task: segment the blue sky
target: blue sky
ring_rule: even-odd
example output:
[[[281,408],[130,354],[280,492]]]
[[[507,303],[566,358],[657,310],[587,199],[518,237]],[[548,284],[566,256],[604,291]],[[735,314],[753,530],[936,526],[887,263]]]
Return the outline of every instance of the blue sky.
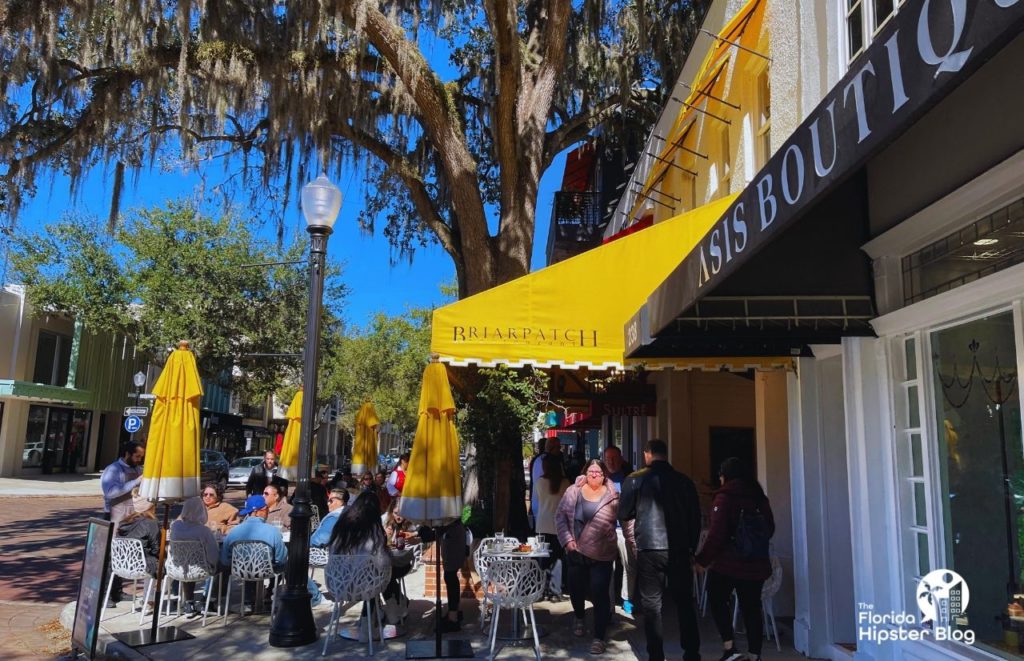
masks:
[[[351,173],[335,183],[343,191],[343,206],[328,245],[329,257],[343,265],[343,280],[351,290],[342,316],[350,323],[363,326],[376,311],[399,315],[409,307],[429,307],[444,304],[439,285],[454,281],[454,268],[449,257],[435,244],[417,250],[412,263],[402,258],[393,266],[390,260],[392,251],[386,238],[380,234],[369,236],[361,230],[356,221],[363,197],[359,173]],[[51,184],[45,174],[38,179],[38,194],[22,208],[17,225],[19,231],[36,231],[70,211],[106,218],[109,212],[113,178],[113,167],[99,168],[91,172],[80,186],[77,196],[72,200],[69,179],[58,175]],[[137,208],[161,205],[168,200],[189,196],[197,187],[199,179],[195,174],[167,173],[154,169],[140,174],[135,184],[131,174],[127,174],[121,207],[122,213]],[[558,156],[542,180],[538,197],[537,224],[532,263],[533,270],[543,266],[553,195],[560,187],[565,155]],[[304,221],[294,198],[286,212],[286,237],[304,229]],[[217,165],[207,174],[209,183],[216,183],[221,175],[221,165]],[[268,240],[274,240],[274,229],[270,222],[262,230]],[[245,205],[245,200],[237,199],[236,205]]]
[[[417,250],[412,262],[401,258],[392,266],[392,250],[383,234],[369,236],[360,229],[356,220],[363,205],[360,171],[350,172],[334,183],[343,191],[343,205],[328,245],[328,257],[343,266],[343,281],[351,289],[342,315],[347,322],[362,326],[379,310],[393,315],[402,313],[409,307],[432,307],[447,302],[440,292],[440,285],[455,281],[454,267],[449,257],[435,244]],[[75,198],[70,196],[70,181],[58,175],[51,185],[46,173],[37,178],[38,192],[34,199],[25,203],[17,221],[18,231],[37,231],[66,212],[73,211],[106,219],[109,214],[114,166],[92,170],[81,184]],[[155,168],[141,172],[137,179],[126,171],[121,207],[122,213],[138,208],[162,205],[165,201],[192,195],[201,180],[196,174],[168,173]],[[531,269],[543,267],[554,192],[560,188],[565,160],[565,152],[557,156],[543,178],[539,187],[534,245]],[[448,45],[433,37],[429,29],[420,33],[419,45],[424,55],[443,80],[454,80],[460,73],[449,61]],[[293,193],[290,208],[286,210],[286,238],[304,230],[305,224]],[[227,177],[220,160],[206,170],[208,188]],[[275,241],[274,225],[268,221],[262,229],[268,240]],[[234,203],[240,207],[247,201],[237,198]]]

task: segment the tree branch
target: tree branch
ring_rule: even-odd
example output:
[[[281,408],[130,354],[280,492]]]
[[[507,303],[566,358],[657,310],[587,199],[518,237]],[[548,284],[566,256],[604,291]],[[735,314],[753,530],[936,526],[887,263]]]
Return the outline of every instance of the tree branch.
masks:
[[[551,163],[555,156],[568,146],[585,138],[594,128],[602,123],[616,111],[621,104],[621,98],[619,94],[614,94],[564,122],[557,128],[547,133],[545,140],[543,162],[542,168],[546,169]]]
[[[490,25],[494,47],[495,87],[494,119],[492,126],[496,147],[496,160],[504,164],[501,170],[500,205],[503,210],[511,210],[520,177],[520,123],[517,111],[523,73],[520,39],[518,29],[517,3],[512,0],[487,0],[484,4],[487,18]]]
[[[460,259],[459,248],[456,244],[450,227],[446,224],[438,212],[427,188],[426,182],[420,177],[418,168],[408,156],[401,155],[389,145],[374,136],[354,128],[343,120],[332,123],[332,132],[356,144],[380,159],[395,175],[399,177],[408,189],[413,203],[422,219],[436,235],[443,248],[456,260]]]

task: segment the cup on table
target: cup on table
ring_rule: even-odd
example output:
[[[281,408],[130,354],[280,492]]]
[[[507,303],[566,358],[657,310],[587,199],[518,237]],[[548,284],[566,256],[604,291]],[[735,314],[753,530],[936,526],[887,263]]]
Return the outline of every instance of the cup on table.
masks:
[[[495,534],[494,535],[499,544],[504,544],[504,538],[505,536],[503,531],[498,531],[500,532],[495,532]]]
[[[538,533],[535,538],[537,543],[540,544],[544,544],[545,542],[545,535],[541,533]]]
[[[536,547],[538,543],[538,538],[534,536],[532,536],[527,538],[526,544],[532,547]]]

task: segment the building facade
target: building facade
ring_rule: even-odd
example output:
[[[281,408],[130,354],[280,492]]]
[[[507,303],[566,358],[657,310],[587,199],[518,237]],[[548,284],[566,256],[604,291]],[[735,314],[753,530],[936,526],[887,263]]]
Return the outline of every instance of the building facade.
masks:
[[[0,293],[0,476],[27,476],[60,472],[94,472],[117,458],[119,440],[122,436],[122,408],[133,403],[133,374],[145,369],[146,363],[125,338],[105,333],[93,334],[69,317],[57,314],[35,315],[21,285],[5,285]]]
[[[1023,132],[1021,127],[1024,6],[1017,2],[831,0],[813,3],[765,3],[760,36],[732,39],[727,48],[748,53],[750,80],[737,86],[729,70],[687,63],[692,88],[704,91],[703,114],[690,99],[664,117],[654,134],[677,149],[670,155],[647,144],[655,156],[634,175],[643,195],[621,201],[613,232],[658,214],[659,184],[686,208],[730,192],[738,196],[624,328],[630,356],[792,355],[793,369],[753,372],[753,404],[731,399],[729,417],[754,427],[755,461],[775,510],[787,513],[775,539],[777,554],[788,557],[795,646],[815,658],[916,659],[1017,657],[1024,651],[1024,576],[1022,572],[1024,468],[1018,376],[1024,364],[1024,249],[1019,228],[1024,220]],[[727,401],[700,373],[660,375],[658,414],[647,430],[672,439],[673,461],[700,473],[718,441],[695,419]],[[741,16],[753,3],[717,3],[707,18]]]

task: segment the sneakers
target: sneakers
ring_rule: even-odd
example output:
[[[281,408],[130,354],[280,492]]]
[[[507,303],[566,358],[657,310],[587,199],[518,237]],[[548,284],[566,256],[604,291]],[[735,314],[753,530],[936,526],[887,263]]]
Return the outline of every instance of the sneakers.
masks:
[[[724,650],[718,661],[745,661],[748,657],[734,648],[728,650]]]
[[[589,651],[590,655],[598,655],[603,654],[606,650],[606,646],[603,640],[598,639],[594,639],[591,644]]]
[[[396,638],[398,636],[397,627],[394,625],[389,624],[383,626],[383,636],[384,640]]]
[[[461,630],[461,626],[460,622],[451,620],[447,618],[443,618],[441,626],[442,632],[449,633],[457,632]]]

